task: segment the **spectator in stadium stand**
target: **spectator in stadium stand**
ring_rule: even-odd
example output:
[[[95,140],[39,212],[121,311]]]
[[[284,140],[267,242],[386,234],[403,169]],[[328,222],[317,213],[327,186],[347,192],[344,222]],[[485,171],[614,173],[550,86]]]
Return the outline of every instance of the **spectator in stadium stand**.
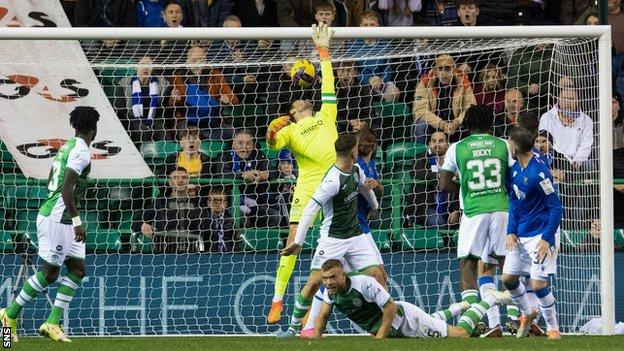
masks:
[[[236,243],[238,239],[231,210],[228,205],[224,187],[215,186],[210,189],[208,196],[207,205],[203,210],[201,226],[201,236],[204,243],[204,252],[219,252],[223,253],[236,251]]]
[[[548,131],[553,137],[553,146],[554,150],[564,155],[577,170],[588,160],[591,153],[594,138],[593,129],[593,123],[590,117],[580,110],[577,91],[571,88],[561,88],[558,93],[557,102],[552,109],[542,115],[540,120],[539,129]]]
[[[280,227],[288,228],[289,222],[289,213],[297,177],[298,171],[297,173],[296,161],[289,149],[281,149],[278,157],[278,161],[276,167],[272,172],[276,174],[271,178],[291,182],[278,183],[271,186],[271,202],[277,205],[280,215]]]
[[[257,95],[257,77],[258,67],[243,65],[237,65],[235,66],[225,66],[222,70],[223,75],[241,104],[249,103],[247,104],[256,103],[255,99]],[[229,63],[243,63],[251,57],[256,50],[256,42],[252,41],[232,40],[224,40],[215,42],[211,45],[208,56],[217,61]],[[228,15],[223,22],[223,28],[240,28],[242,23],[236,15]]]
[[[412,26],[414,23],[413,14],[422,10],[422,0],[378,0],[376,6],[380,16],[381,23],[385,26]]]
[[[272,71],[264,73],[267,78],[259,81],[269,81],[267,91],[267,115],[272,116],[281,115],[289,113],[291,102],[297,100],[309,100],[315,103],[320,102],[320,81],[317,79],[312,86],[305,88],[294,83],[290,75],[291,68],[297,58],[292,56],[284,57],[284,64],[272,67],[271,70],[280,69],[276,72]]]
[[[582,25],[600,25],[600,21],[598,13],[592,12],[590,12],[584,17],[582,21]]]
[[[614,130],[613,135],[613,149],[617,149],[624,148],[624,112],[622,109],[622,103],[623,101],[621,96],[614,88],[612,95],[612,117]]]
[[[357,61],[359,71],[358,78],[361,85],[369,85],[371,89],[379,93],[383,93],[384,83],[394,81],[392,68],[388,59],[374,58]],[[381,39],[357,39],[348,44],[347,54],[351,57],[356,58],[383,55],[389,53],[390,49],[390,41]],[[378,14],[371,10],[366,10],[362,15],[360,27],[379,27],[380,25]]]
[[[424,9],[425,14],[428,20],[430,26],[451,26],[455,25],[458,19],[458,13],[456,4],[454,0],[432,0],[425,2]]]
[[[502,138],[506,138],[511,128],[516,125],[516,120],[518,116],[524,109],[525,105],[523,96],[520,90],[516,88],[512,88],[505,92],[504,105],[504,114],[497,114],[495,118],[494,127],[494,135]]]
[[[419,157],[416,162],[414,168],[414,179],[430,180],[426,185],[415,185],[413,194],[426,194],[426,211],[424,225],[428,227],[450,226],[459,224],[460,215],[459,208],[459,201],[457,195],[438,189],[438,185],[436,180],[439,170],[443,163],[446,152],[449,146],[447,134],[440,132],[434,132],[429,137],[426,157]]]
[[[475,99],[471,84],[466,74],[456,68],[454,59],[448,55],[444,54],[437,57],[433,68],[426,74],[422,76],[416,88],[412,112],[416,123],[427,123],[432,131],[441,131],[448,134],[450,143],[460,139],[461,135],[459,128],[463,120],[466,110],[475,103]]]
[[[78,27],[136,27],[136,11],[133,1],[121,0],[111,0],[106,2],[106,7],[103,0],[77,0],[74,9],[74,24]]]
[[[321,4],[328,4],[334,7],[335,15],[333,26],[347,26],[347,11],[345,6],[341,1],[310,0],[281,0],[277,2],[277,11],[279,26],[284,27],[309,27],[313,24],[318,23],[319,19],[317,17],[317,7]]]
[[[203,139],[217,140],[222,141],[231,139],[234,131],[232,127],[221,115],[221,105],[231,106],[239,103],[238,99],[220,71],[213,68],[206,67],[206,51],[201,47],[192,47],[188,50],[186,62],[190,67],[176,71],[173,80],[173,89],[168,103],[175,108],[175,114],[178,124],[177,130],[186,125],[198,126]]]
[[[481,1],[480,4],[481,25],[492,26],[502,26],[515,24],[517,13],[516,9],[518,1],[516,0],[497,0],[495,1]]]
[[[163,1],[159,0],[136,0],[136,21],[138,27],[163,27],[166,25],[162,14],[163,12]]]
[[[140,45],[139,50],[145,47],[150,55],[154,57],[154,61],[158,63],[175,64],[179,64],[183,63],[185,53],[189,46],[190,41],[184,40],[155,40],[151,41],[145,41]],[[183,19],[185,18],[185,13],[178,0],[169,0],[163,5],[162,16],[166,28],[181,28]],[[163,70],[163,75],[168,78],[174,73],[173,69],[168,68]]]
[[[621,0],[608,0],[608,24],[611,25],[612,37],[616,53],[620,54],[624,53],[624,10],[622,9],[622,5]]]
[[[507,74],[507,89],[516,88],[521,91],[526,100],[526,105],[529,110],[539,111],[541,115],[548,104],[548,90],[551,68],[550,69],[553,50],[552,45],[544,44],[539,44],[534,46],[528,46],[520,48],[514,51],[510,59]]]
[[[560,14],[561,24],[565,25],[569,25],[580,24],[576,21],[578,21],[587,15],[587,10],[593,7],[597,0],[561,0],[561,9]]]
[[[142,211],[135,211],[132,226],[134,232],[140,233],[153,240],[153,253],[182,253],[198,251],[189,244],[187,238],[176,237],[176,233],[182,236],[189,233],[200,236],[200,227],[202,219],[199,197],[189,190],[189,180],[187,170],[178,167],[172,170],[168,177],[168,184],[158,197],[147,204]]]
[[[277,17],[277,6],[275,0],[258,0],[254,1],[244,0],[235,0],[232,10],[232,14],[238,16],[243,27],[278,27],[279,25]]]
[[[143,56],[137,64],[136,73],[132,76],[122,78],[116,86],[115,99],[115,105],[118,117],[135,143],[143,141],[164,140],[170,138],[165,126],[164,111],[164,98],[170,84],[164,77],[153,74],[153,59],[149,56]]]
[[[347,17],[348,19],[348,26],[356,26],[360,23],[361,17],[363,12],[368,9],[369,1],[367,0],[343,0],[342,2],[344,3],[347,9],[348,13]]]
[[[180,152],[169,154],[166,158],[163,165],[157,169],[155,173],[164,175],[169,174],[176,168],[183,168],[187,171],[189,178],[207,178],[211,176],[212,167],[212,163],[209,157],[200,150],[201,142],[199,130],[195,127],[188,127],[179,131],[178,135],[179,139]],[[206,195],[206,190],[200,192],[198,184],[189,184],[189,190],[201,195],[202,197]],[[206,186],[201,188],[207,189]]]
[[[459,18],[457,22],[457,26],[468,26],[466,27],[481,25],[478,22],[478,17],[480,12],[479,7],[477,0],[459,0],[457,5],[458,9]]]
[[[214,165],[213,174],[220,177],[231,177],[244,182],[239,188],[241,196],[239,206],[244,219],[243,227],[275,227],[279,225],[280,215],[278,210],[269,205],[269,170],[269,163],[265,155],[255,145],[254,137],[251,131],[244,129],[236,131],[231,150],[225,151],[220,155]]]
[[[233,0],[176,0],[182,7],[186,16],[182,24],[189,27],[222,27],[225,19],[231,13],[234,2]]]
[[[379,121],[373,125],[372,98],[371,88],[367,85],[362,85],[358,80],[354,61],[344,61],[339,63],[337,70],[337,81],[336,92],[338,113],[337,128],[339,133],[356,132],[363,126],[368,126],[374,129],[380,128]]]
[[[474,94],[477,104],[481,104],[489,106],[494,112],[497,115],[504,112],[505,108],[505,85],[503,71],[498,67],[488,63],[483,70],[478,75],[477,83],[475,87]]]

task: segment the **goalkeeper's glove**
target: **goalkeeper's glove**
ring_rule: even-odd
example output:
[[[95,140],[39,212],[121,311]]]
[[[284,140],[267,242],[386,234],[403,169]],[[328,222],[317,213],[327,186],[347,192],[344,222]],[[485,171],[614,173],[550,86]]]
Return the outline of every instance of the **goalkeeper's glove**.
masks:
[[[277,118],[270,122],[267,133],[267,141],[270,145],[275,143],[275,139],[278,132],[290,123],[290,116],[282,116],[278,118]]]
[[[312,25],[312,29],[313,33],[312,37],[315,44],[317,48],[325,48],[325,49],[329,48],[331,40],[335,32],[334,30],[329,30],[329,26],[322,22],[317,25],[316,24]]]

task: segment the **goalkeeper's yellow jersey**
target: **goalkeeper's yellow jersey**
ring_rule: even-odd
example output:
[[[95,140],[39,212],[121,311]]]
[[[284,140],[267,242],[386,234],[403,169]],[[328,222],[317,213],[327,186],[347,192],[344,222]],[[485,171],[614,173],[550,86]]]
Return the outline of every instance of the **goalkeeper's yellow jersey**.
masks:
[[[323,59],[321,63],[322,85],[321,83],[322,103],[320,110],[312,117],[305,118],[295,123],[290,124],[279,131],[276,136],[276,143],[270,147],[276,150],[288,148],[296,158],[299,174],[296,186],[298,191],[313,193],[320,183],[329,168],[335,163],[336,157],[334,143],[338,137],[336,125],[337,111],[332,63],[329,59]]]

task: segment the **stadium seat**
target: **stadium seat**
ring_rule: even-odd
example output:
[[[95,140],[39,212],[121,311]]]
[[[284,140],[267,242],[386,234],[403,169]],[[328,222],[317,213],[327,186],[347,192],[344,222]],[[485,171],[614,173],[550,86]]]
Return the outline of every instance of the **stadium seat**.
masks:
[[[155,160],[159,160],[163,161],[170,154],[179,151],[179,145],[177,142],[163,141],[155,141],[151,142],[143,142],[141,145],[141,153],[144,159],[150,161]]]
[[[129,210],[132,206],[132,199],[133,201],[132,190],[133,190],[131,186],[114,186],[109,188],[108,189],[108,198],[110,202],[109,208],[112,210]]]
[[[260,141],[260,149],[266,156],[269,160],[269,161],[276,160],[277,160],[279,155],[279,151],[270,150],[265,140],[261,140],[263,141]]]
[[[372,236],[376,244],[380,251],[384,252],[390,250],[392,246],[390,238],[390,234],[391,234],[389,230],[372,230]]]
[[[135,234],[133,233],[130,237],[129,242],[130,240],[131,253],[138,253],[149,254],[153,252],[153,244],[152,240],[145,236],[140,234]]]
[[[94,210],[101,209],[105,209],[109,208],[109,191],[108,187],[104,186],[97,187],[93,186],[87,188],[85,192],[83,200],[80,204],[80,209]]]
[[[17,211],[17,219],[16,230],[23,233],[28,233],[30,237],[36,236],[37,230],[36,219],[37,221],[38,209],[22,209]]]
[[[0,252],[5,253],[10,253],[14,252],[14,248],[13,236],[15,232],[11,231],[0,230]]]
[[[225,143],[220,141],[202,141],[201,143],[200,150],[208,156],[212,158],[216,157],[220,154],[222,153],[225,148]]]
[[[12,185],[0,186],[2,197],[7,200],[4,204],[8,207],[27,208],[33,208],[38,209],[47,197],[48,191],[44,186],[28,185],[29,186],[20,185],[16,186]]]
[[[442,248],[444,247],[443,236],[443,232],[437,229],[405,228],[401,234],[401,248],[404,250],[428,250]]]
[[[408,142],[400,142],[398,143],[394,143],[388,147],[384,161],[385,167],[385,173],[392,177],[401,177],[403,173],[411,171],[416,160],[416,155],[424,154],[427,150],[427,146],[423,144]]]
[[[242,242],[242,250],[247,251],[270,251],[282,249],[282,240],[280,239],[287,237],[288,233],[287,229],[252,228],[251,228],[247,229],[241,230],[240,234],[240,238]]]
[[[86,238],[86,249],[88,252],[103,253],[115,253],[119,252],[121,247],[120,234],[118,231],[112,230],[105,230],[92,233],[87,233]]]
[[[391,140],[395,142],[399,141],[400,142],[410,140],[413,134],[413,116],[409,105],[405,103],[382,102],[374,106],[376,114],[381,117],[381,131],[380,140]]]
[[[562,228],[560,237],[561,239],[561,244],[565,245],[576,246],[586,241],[589,234],[587,231],[579,231],[563,230]]]
[[[621,248],[624,248],[624,229],[615,229],[614,234],[614,238],[615,244]]]

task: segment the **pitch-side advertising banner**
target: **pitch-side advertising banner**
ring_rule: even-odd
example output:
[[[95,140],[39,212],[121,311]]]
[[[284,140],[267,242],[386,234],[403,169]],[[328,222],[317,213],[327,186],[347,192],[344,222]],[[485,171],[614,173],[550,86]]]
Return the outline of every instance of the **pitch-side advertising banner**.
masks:
[[[0,41],[0,137],[12,154],[25,176],[40,179],[47,178],[53,157],[66,140],[74,136],[74,131],[69,124],[69,113],[77,106],[92,106],[100,113],[97,136],[91,145],[92,157],[92,167],[91,178],[141,178],[151,176],[151,172],[134,146],[116,115],[77,41],[60,40],[56,41]],[[59,1],[35,0],[0,0],[0,30],[9,30],[13,27],[70,27]]]

